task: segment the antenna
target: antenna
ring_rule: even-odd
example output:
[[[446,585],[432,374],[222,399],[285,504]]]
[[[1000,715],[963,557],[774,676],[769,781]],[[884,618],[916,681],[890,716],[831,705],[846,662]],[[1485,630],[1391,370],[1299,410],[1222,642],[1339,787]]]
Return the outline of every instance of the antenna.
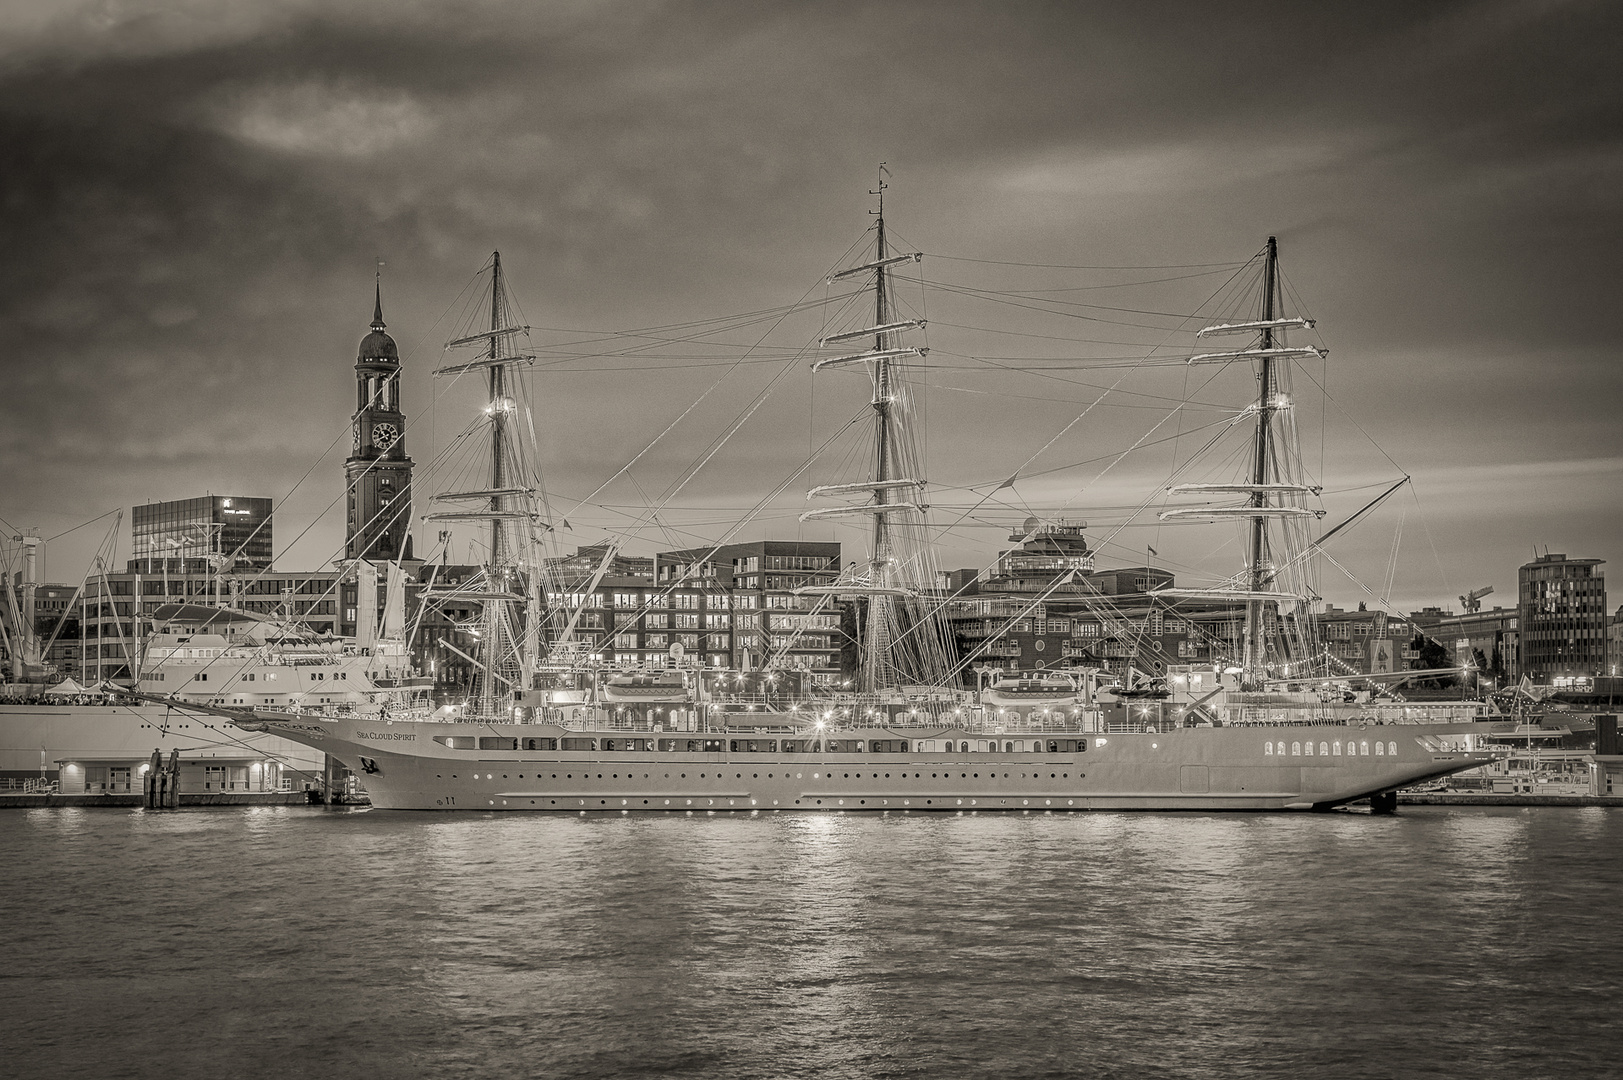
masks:
[[[878,210],[870,210],[870,215],[883,217],[883,194],[888,186],[885,182],[885,178],[890,175],[886,162],[880,162],[878,170],[879,174],[878,187],[870,190],[870,194],[877,196],[878,200]]]

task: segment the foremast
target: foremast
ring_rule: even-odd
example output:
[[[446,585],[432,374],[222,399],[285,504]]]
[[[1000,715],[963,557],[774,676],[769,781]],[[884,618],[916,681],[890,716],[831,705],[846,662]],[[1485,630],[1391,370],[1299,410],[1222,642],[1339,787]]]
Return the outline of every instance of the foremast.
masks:
[[[488,329],[467,334],[446,343],[447,353],[467,348],[476,352],[474,359],[445,365],[435,371],[436,377],[482,376],[487,398],[480,417],[466,433],[473,444],[480,425],[484,427],[483,451],[489,455],[481,472],[488,486],[433,494],[433,502],[453,508],[425,514],[425,521],[473,523],[482,529],[484,552],[478,577],[458,588],[433,593],[433,601],[477,604],[480,610],[474,625],[465,626],[477,639],[476,655],[462,654],[474,664],[467,715],[492,718],[509,716],[514,698],[532,688],[540,644],[542,560],[535,555],[539,534],[548,527],[536,507],[537,486],[516,424],[520,415],[518,370],[534,365],[534,355],[517,351],[516,340],[530,330],[513,319],[499,252],[492,253]]]

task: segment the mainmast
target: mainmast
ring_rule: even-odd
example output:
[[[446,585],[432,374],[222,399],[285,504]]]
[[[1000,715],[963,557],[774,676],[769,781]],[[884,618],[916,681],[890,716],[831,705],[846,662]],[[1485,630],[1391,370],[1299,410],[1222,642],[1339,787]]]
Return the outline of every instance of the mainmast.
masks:
[[[892,254],[888,246],[883,205],[885,171],[882,166],[879,186],[869,192],[878,197],[873,261],[832,274],[830,282],[872,276],[874,325],[821,338],[823,347],[862,340],[872,344],[869,350],[815,361],[812,370],[863,363],[871,369],[874,444],[868,480],[813,488],[808,498],[866,494],[868,502],[806,511],[799,520],[869,517],[871,524],[871,558],[865,570],[831,585],[797,588],[799,595],[833,595],[867,600],[857,690],[868,694],[911,678],[923,681],[945,664],[939,641],[931,626],[918,624],[918,611],[904,616],[908,604],[921,596],[917,560],[899,549],[905,525],[922,525],[924,508],[919,499],[925,486],[905,421],[907,394],[894,364],[909,357],[923,357],[928,349],[904,345],[902,334],[924,327],[924,321],[897,317],[889,271],[893,266],[921,260],[922,253]],[[898,660],[898,627],[906,620],[904,635],[914,635],[904,652],[920,659],[905,670]]]
[[[1256,485],[1249,502],[1254,509],[1268,506],[1269,494],[1265,486],[1269,482],[1270,421],[1274,410],[1273,367],[1275,300],[1277,272],[1277,242],[1275,236],[1269,236],[1265,255],[1259,384],[1252,483]],[[1254,596],[1247,602],[1242,658],[1243,680],[1249,688],[1263,679],[1266,654],[1264,601],[1256,595],[1267,589],[1272,577],[1265,515],[1258,513],[1251,520],[1250,567],[1250,590]]]
[[[892,438],[891,358],[881,354],[874,362],[873,394],[871,405],[875,413],[875,454],[872,475],[875,486],[873,500],[876,506],[887,506],[890,501],[890,491],[885,485],[893,478],[890,466],[890,450]],[[891,682],[892,662],[889,612],[885,610],[890,598],[882,593],[871,597],[865,628],[866,649],[862,656],[860,680],[862,690],[868,692]],[[884,182],[882,176],[876,193],[880,201],[876,221],[875,261],[881,266],[874,276],[875,306],[875,327],[883,327],[891,322],[887,272],[883,265],[888,255],[883,209]],[[871,549],[874,565],[874,585],[883,588],[893,586],[894,568],[887,511],[880,510],[873,513]],[[881,330],[873,337],[875,353],[883,354],[887,334]]]

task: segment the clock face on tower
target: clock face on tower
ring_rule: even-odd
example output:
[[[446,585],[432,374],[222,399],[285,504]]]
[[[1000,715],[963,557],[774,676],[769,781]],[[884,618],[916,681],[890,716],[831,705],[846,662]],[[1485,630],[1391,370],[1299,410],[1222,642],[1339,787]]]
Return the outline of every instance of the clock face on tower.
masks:
[[[381,451],[387,451],[399,439],[399,432],[393,424],[385,422],[374,426],[372,432],[372,444]]]

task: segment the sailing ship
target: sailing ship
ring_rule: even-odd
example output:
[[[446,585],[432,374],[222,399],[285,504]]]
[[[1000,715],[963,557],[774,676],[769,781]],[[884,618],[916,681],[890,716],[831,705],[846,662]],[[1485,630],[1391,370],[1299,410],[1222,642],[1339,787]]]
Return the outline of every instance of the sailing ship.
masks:
[[[1269,445],[1280,408],[1275,364],[1296,354],[1279,336],[1303,321],[1282,319],[1273,311],[1275,245],[1269,241],[1267,298],[1260,318],[1213,326],[1208,332],[1256,335],[1251,348],[1192,357],[1192,363],[1259,363],[1262,383],[1254,473],[1243,484],[1187,486],[1179,494],[1241,494],[1244,505],[1201,512],[1248,522],[1253,539],[1247,577],[1235,587],[1165,594],[1170,603],[1204,596],[1247,605],[1245,664],[1211,673],[1183,672],[1186,707],[1148,715],[1130,687],[1103,688],[1093,671],[998,680],[981,696],[944,689],[956,674],[939,621],[942,597],[930,594],[924,471],[910,436],[906,364],[926,354],[906,336],[924,327],[892,308],[892,270],[923,256],[889,250],[881,201],[872,258],[834,276],[872,287],[873,323],[822,337],[824,347],[867,346],[815,362],[814,369],[865,369],[871,383],[872,436],[866,477],[813,489],[811,497],[843,500],[803,515],[868,521],[870,558],[830,584],[799,590],[813,608],[839,598],[860,606],[864,631],[858,686],[806,710],[742,711],[707,701],[703,677],[623,673],[593,680],[585,691],[547,690],[548,676],[579,662],[566,625],[548,618],[543,562],[533,553],[548,527],[535,466],[520,451],[512,391],[519,369],[534,362],[515,345],[525,329],[509,316],[499,255],[493,259],[489,327],[449,342],[478,355],[443,367],[440,376],[484,378],[485,486],[442,493],[427,520],[471,522],[485,534],[479,579],[439,594],[480,607],[476,677],[466,702],[433,712],[255,708],[196,702],[186,706],[332,754],[360,774],[374,806],[382,809],[681,812],[826,810],[923,811],[1052,811],[1096,809],[1321,810],[1361,800],[1389,809],[1396,789],[1482,765],[1493,759],[1480,745],[1489,725],[1474,722],[1386,725],[1366,714],[1293,713],[1264,723],[1212,706],[1212,696],[1266,693],[1280,609],[1306,597],[1280,587],[1292,566],[1271,562],[1267,522],[1308,520],[1308,486],[1283,476]],[[656,700],[683,706],[661,720],[656,709],[615,718],[616,702]]]

